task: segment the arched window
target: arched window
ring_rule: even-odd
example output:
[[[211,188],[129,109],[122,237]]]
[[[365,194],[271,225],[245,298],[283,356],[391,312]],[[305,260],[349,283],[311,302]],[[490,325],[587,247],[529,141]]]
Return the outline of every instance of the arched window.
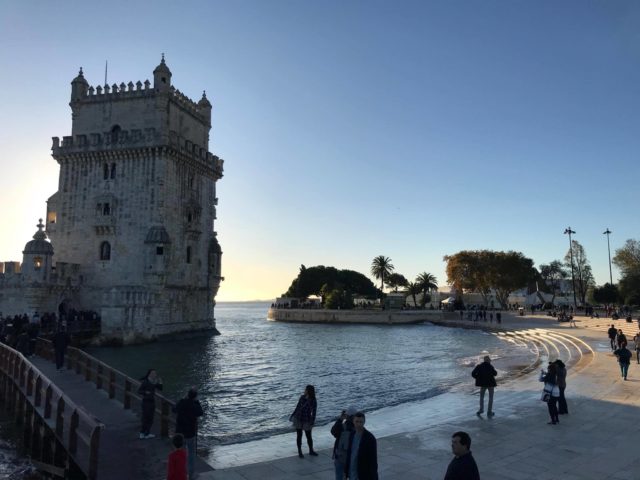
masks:
[[[114,125],[111,130],[111,143],[113,144],[117,144],[119,139],[119,136],[121,131],[121,127],[118,125]]]
[[[102,212],[104,216],[109,216],[111,213],[110,204],[108,203],[104,203],[103,206],[103,212]]]
[[[115,179],[116,175],[116,164],[114,163],[112,163],[110,169],[110,177],[111,179]]]
[[[36,270],[40,270],[43,264],[42,257],[34,257],[33,261],[34,263],[34,269]]]
[[[186,250],[186,263],[189,264],[191,263],[192,251],[191,246],[188,246]]]
[[[110,243],[105,241],[101,243],[100,248],[100,260],[110,260],[111,250]]]
[[[105,180],[109,179],[109,165],[106,163],[104,163],[103,168],[103,177]]]

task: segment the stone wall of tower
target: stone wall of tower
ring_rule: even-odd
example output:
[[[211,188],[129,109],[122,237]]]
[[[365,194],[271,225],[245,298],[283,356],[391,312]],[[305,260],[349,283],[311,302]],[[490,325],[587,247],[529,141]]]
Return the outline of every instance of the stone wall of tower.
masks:
[[[215,327],[213,315],[214,297],[221,279],[219,270],[211,261],[211,246],[214,241],[214,224],[217,199],[215,182],[222,177],[223,161],[208,152],[211,106],[205,95],[197,104],[171,86],[155,89],[142,82],[90,88],[81,73],[72,83],[72,135],[53,139],[53,156],[60,165],[59,189],[47,202],[47,232],[55,249],[55,260],[81,265],[83,283],[77,297],[80,308],[97,311],[101,315],[104,335],[129,341],[138,341],[173,332],[209,330]]]

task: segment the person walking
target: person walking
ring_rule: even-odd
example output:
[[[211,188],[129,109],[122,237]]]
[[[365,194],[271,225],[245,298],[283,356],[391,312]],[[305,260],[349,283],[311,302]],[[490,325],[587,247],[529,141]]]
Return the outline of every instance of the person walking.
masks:
[[[350,480],[378,480],[377,447],[377,442],[375,436],[364,427],[365,423],[365,415],[361,412],[357,412],[353,417],[354,429],[350,434],[345,471],[346,477]]]
[[[332,457],[334,461],[335,473],[335,480],[343,480],[346,473],[346,467],[347,457],[350,435],[354,431],[353,418],[357,411],[354,407],[351,406],[344,410],[331,428],[331,433],[335,439]]]
[[[613,353],[617,358],[620,366],[622,379],[623,378],[626,382],[627,378],[628,370],[632,356],[632,354],[626,347],[626,341],[616,350]]]
[[[555,425],[559,423],[558,410],[557,403],[559,399],[560,393],[557,383],[557,367],[555,363],[550,362],[546,374],[543,370],[541,373],[540,381],[544,382],[543,396],[545,396],[551,421],[547,424]]]
[[[640,364],[640,331],[635,335],[633,339],[634,340],[635,348],[637,356],[637,363]]]
[[[612,324],[608,330],[607,329],[608,336],[610,340],[610,346],[612,351],[616,349],[616,343],[617,330],[613,324]]]
[[[623,343],[626,347],[627,341],[626,335],[623,333],[622,329],[619,329],[616,337],[616,341],[618,349],[622,348]]]
[[[567,370],[565,365],[559,358],[555,362],[557,369],[557,384],[559,389],[558,412],[559,415],[568,414],[568,408],[565,396]]]
[[[141,410],[142,415],[141,424],[141,428],[139,436],[140,439],[150,439],[156,436],[150,432],[153,422],[155,410],[155,391],[163,389],[162,381],[155,369],[149,369],[146,375],[141,378],[141,383],[137,393],[141,395]]]
[[[314,425],[316,416],[317,404],[315,393],[315,387],[312,385],[307,385],[296,406],[289,419],[293,422],[293,425],[296,431],[296,441],[299,458],[304,458],[301,447],[302,443],[302,432],[304,431],[309,449],[309,455],[314,456],[318,455],[313,449],[312,429]]]
[[[189,479],[192,480],[196,477],[195,464],[197,441],[197,426],[198,418],[204,414],[201,404],[197,398],[198,394],[197,390],[192,387],[188,392],[186,397],[180,400],[173,409],[176,414],[176,433],[180,434],[184,437],[184,441],[187,452],[187,467]]]
[[[54,348],[56,368],[59,370],[63,368],[64,364],[64,360],[67,348],[70,342],[70,339],[63,326],[60,326],[54,336],[52,341]]]
[[[497,376],[497,372],[491,364],[491,360],[488,355],[484,357],[484,361],[475,367],[471,374],[475,381],[476,386],[480,387],[480,407],[476,414],[479,416],[484,412],[484,399],[485,393],[488,389],[489,395],[487,413],[487,417],[490,418],[494,416],[493,407],[494,388],[497,386],[495,378]]]
[[[470,436],[465,432],[460,431],[453,434],[451,446],[454,457],[450,463],[445,474],[444,480],[480,480],[479,470],[470,450],[471,440]]]

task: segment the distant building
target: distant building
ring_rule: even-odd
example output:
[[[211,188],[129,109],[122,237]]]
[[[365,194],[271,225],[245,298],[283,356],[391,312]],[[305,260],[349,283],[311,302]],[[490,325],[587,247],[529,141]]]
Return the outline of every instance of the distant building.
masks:
[[[142,341],[177,332],[215,330],[214,301],[221,281],[221,249],[214,230],[217,203],[216,182],[223,176],[223,161],[208,151],[212,106],[204,93],[196,104],[170,84],[172,75],[163,57],[153,72],[153,86],[148,80],[93,87],[88,84],[82,72],[71,82],[72,133],[62,138],[53,137],[52,156],[60,165],[58,191],[47,200],[46,225],[40,224],[32,240],[25,245],[22,264],[6,261],[0,271],[0,312],[5,315],[40,312],[64,312],[72,310],[93,310],[101,317],[103,336],[128,342]]]

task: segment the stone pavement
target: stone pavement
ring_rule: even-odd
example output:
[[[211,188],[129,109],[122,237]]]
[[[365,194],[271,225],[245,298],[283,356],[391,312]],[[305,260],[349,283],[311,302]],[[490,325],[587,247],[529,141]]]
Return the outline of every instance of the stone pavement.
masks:
[[[545,340],[540,342],[541,362],[555,358],[571,359],[566,391],[570,415],[562,416],[560,425],[550,426],[546,404],[540,401],[541,386],[536,369],[515,379],[501,383],[496,390],[495,405],[496,416],[490,420],[476,417],[478,396],[465,391],[451,392],[426,401],[379,410],[367,416],[367,426],[378,438],[379,473],[382,480],[442,479],[451,458],[450,435],[457,430],[467,431],[472,436],[472,449],[483,479],[502,480],[565,480],[640,479],[640,456],[636,452],[633,429],[640,413],[640,365],[632,362],[628,381],[622,381],[615,357],[611,355],[605,331],[611,323],[631,334],[637,327],[621,321],[580,318],[576,329],[548,317],[538,316],[516,317],[507,316],[500,328],[514,330],[543,328]],[[295,455],[295,434],[214,449],[211,461],[217,469],[223,463],[240,465],[199,475],[199,480],[334,479],[331,451],[332,439],[327,425],[313,429],[320,456],[300,459]],[[479,322],[478,328],[496,327]],[[270,458],[255,464],[257,458]]]

